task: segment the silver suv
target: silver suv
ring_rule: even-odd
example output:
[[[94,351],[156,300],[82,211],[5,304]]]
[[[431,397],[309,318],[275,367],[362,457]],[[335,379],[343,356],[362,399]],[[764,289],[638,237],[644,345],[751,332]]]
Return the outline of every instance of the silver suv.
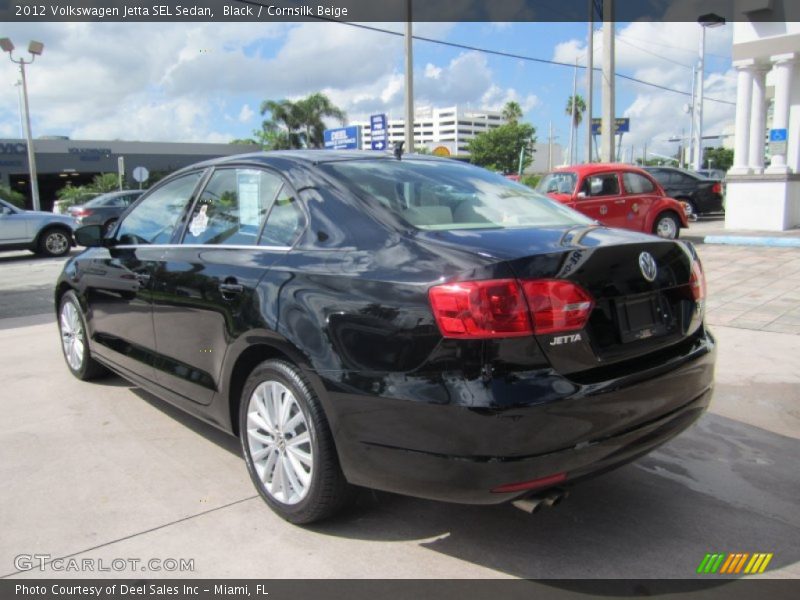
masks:
[[[47,212],[23,210],[0,198],[0,251],[26,249],[38,254],[49,256],[62,256],[68,253],[70,248],[74,244],[73,233],[76,223],[73,217],[66,215],[59,215]]]

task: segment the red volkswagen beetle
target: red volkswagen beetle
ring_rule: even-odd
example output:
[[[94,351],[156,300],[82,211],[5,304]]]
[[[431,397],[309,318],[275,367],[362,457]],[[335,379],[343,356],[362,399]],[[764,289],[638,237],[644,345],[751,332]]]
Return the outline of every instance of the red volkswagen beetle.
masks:
[[[687,209],[683,203],[666,196],[664,190],[646,171],[630,165],[593,163],[559,168],[543,177],[537,187],[538,191],[608,226],[630,229],[658,235],[665,238],[678,238],[680,228],[688,228]]]

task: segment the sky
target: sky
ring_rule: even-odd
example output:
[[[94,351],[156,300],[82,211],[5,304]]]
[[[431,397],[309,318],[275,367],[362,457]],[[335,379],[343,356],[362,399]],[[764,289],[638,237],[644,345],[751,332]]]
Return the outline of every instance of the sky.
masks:
[[[360,29],[342,23],[304,23],[5,23],[0,35],[10,37],[21,50],[31,38],[45,43],[45,53],[27,70],[33,135],[66,135],[72,139],[213,142],[249,137],[261,122],[260,106],[263,100],[295,99],[322,90],[355,121],[383,111],[396,119],[403,116],[404,38]],[[510,99],[521,103],[525,120],[536,126],[538,142],[547,142],[548,123],[552,122],[557,143],[568,144],[570,120],[564,109],[572,90],[574,69],[417,41],[414,45],[415,105],[498,109]],[[414,35],[513,54],[586,65],[587,23],[415,23]],[[616,28],[616,72],[687,92],[691,90],[691,68],[697,61],[701,27],[695,23],[617,23]],[[689,132],[689,116],[683,111],[690,97],[617,79],[616,114],[631,119],[631,130],[623,140],[623,148],[640,156],[645,143],[651,152],[673,155],[678,147],[666,139]],[[734,120],[736,79],[731,63],[732,25],[708,30],[706,46],[704,133],[717,134],[730,129]],[[9,60],[0,60],[0,137],[21,137],[16,68]],[[600,67],[602,37],[598,28],[594,36],[595,64]],[[600,116],[600,73],[595,74],[595,116]],[[578,93],[586,97],[585,69],[578,77]],[[400,32],[404,26],[398,23],[368,24]],[[584,130],[578,143],[582,154]]]

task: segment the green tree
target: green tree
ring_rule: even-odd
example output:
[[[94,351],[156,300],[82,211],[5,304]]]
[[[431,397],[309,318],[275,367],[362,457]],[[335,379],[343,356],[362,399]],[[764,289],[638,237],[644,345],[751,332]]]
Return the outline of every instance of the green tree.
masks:
[[[582,122],[584,112],[586,111],[586,105],[584,99],[579,94],[574,97],[575,106],[574,125],[577,128]],[[566,105],[565,114],[572,115],[573,105],[573,96],[570,96]]]
[[[323,93],[315,93],[297,101],[283,100],[264,100],[261,105],[261,114],[270,116],[262,122],[262,129],[254,133],[258,142],[266,149],[309,148],[321,148],[324,142],[325,118],[334,118],[342,124],[346,122],[346,113],[338,107]]]
[[[705,148],[703,156],[703,167],[708,168],[719,169],[727,172],[733,165],[733,151],[722,147],[717,148]]]
[[[502,111],[502,115],[505,120],[510,123],[517,123],[522,119],[523,113],[522,109],[518,102],[514,101],[508,101],[505,105]]]
[[[468,142],[467,148],[470,153],[470,162],[497,171],[505,173],[516,173],[519,167],[520,152],[524,147],[523,171],[532,161],[536,139],[534,127],[527,123],[517,123],[511,122],[478,134]]]
[[[0,198],[20,208],[24,208],[25,204],[25,196],[19,192],[10,188],[10,187],[0,183]]]

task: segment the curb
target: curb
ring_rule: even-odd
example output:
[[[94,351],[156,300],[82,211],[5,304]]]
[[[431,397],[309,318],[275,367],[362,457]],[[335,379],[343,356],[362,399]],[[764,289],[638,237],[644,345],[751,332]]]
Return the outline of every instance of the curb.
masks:
[[[719,244],[736,245],[793,248],[800,248],[800,238],[796,237],[767,237],[745,236],[711,235],[704,238],[704,243],[709,244]]]

